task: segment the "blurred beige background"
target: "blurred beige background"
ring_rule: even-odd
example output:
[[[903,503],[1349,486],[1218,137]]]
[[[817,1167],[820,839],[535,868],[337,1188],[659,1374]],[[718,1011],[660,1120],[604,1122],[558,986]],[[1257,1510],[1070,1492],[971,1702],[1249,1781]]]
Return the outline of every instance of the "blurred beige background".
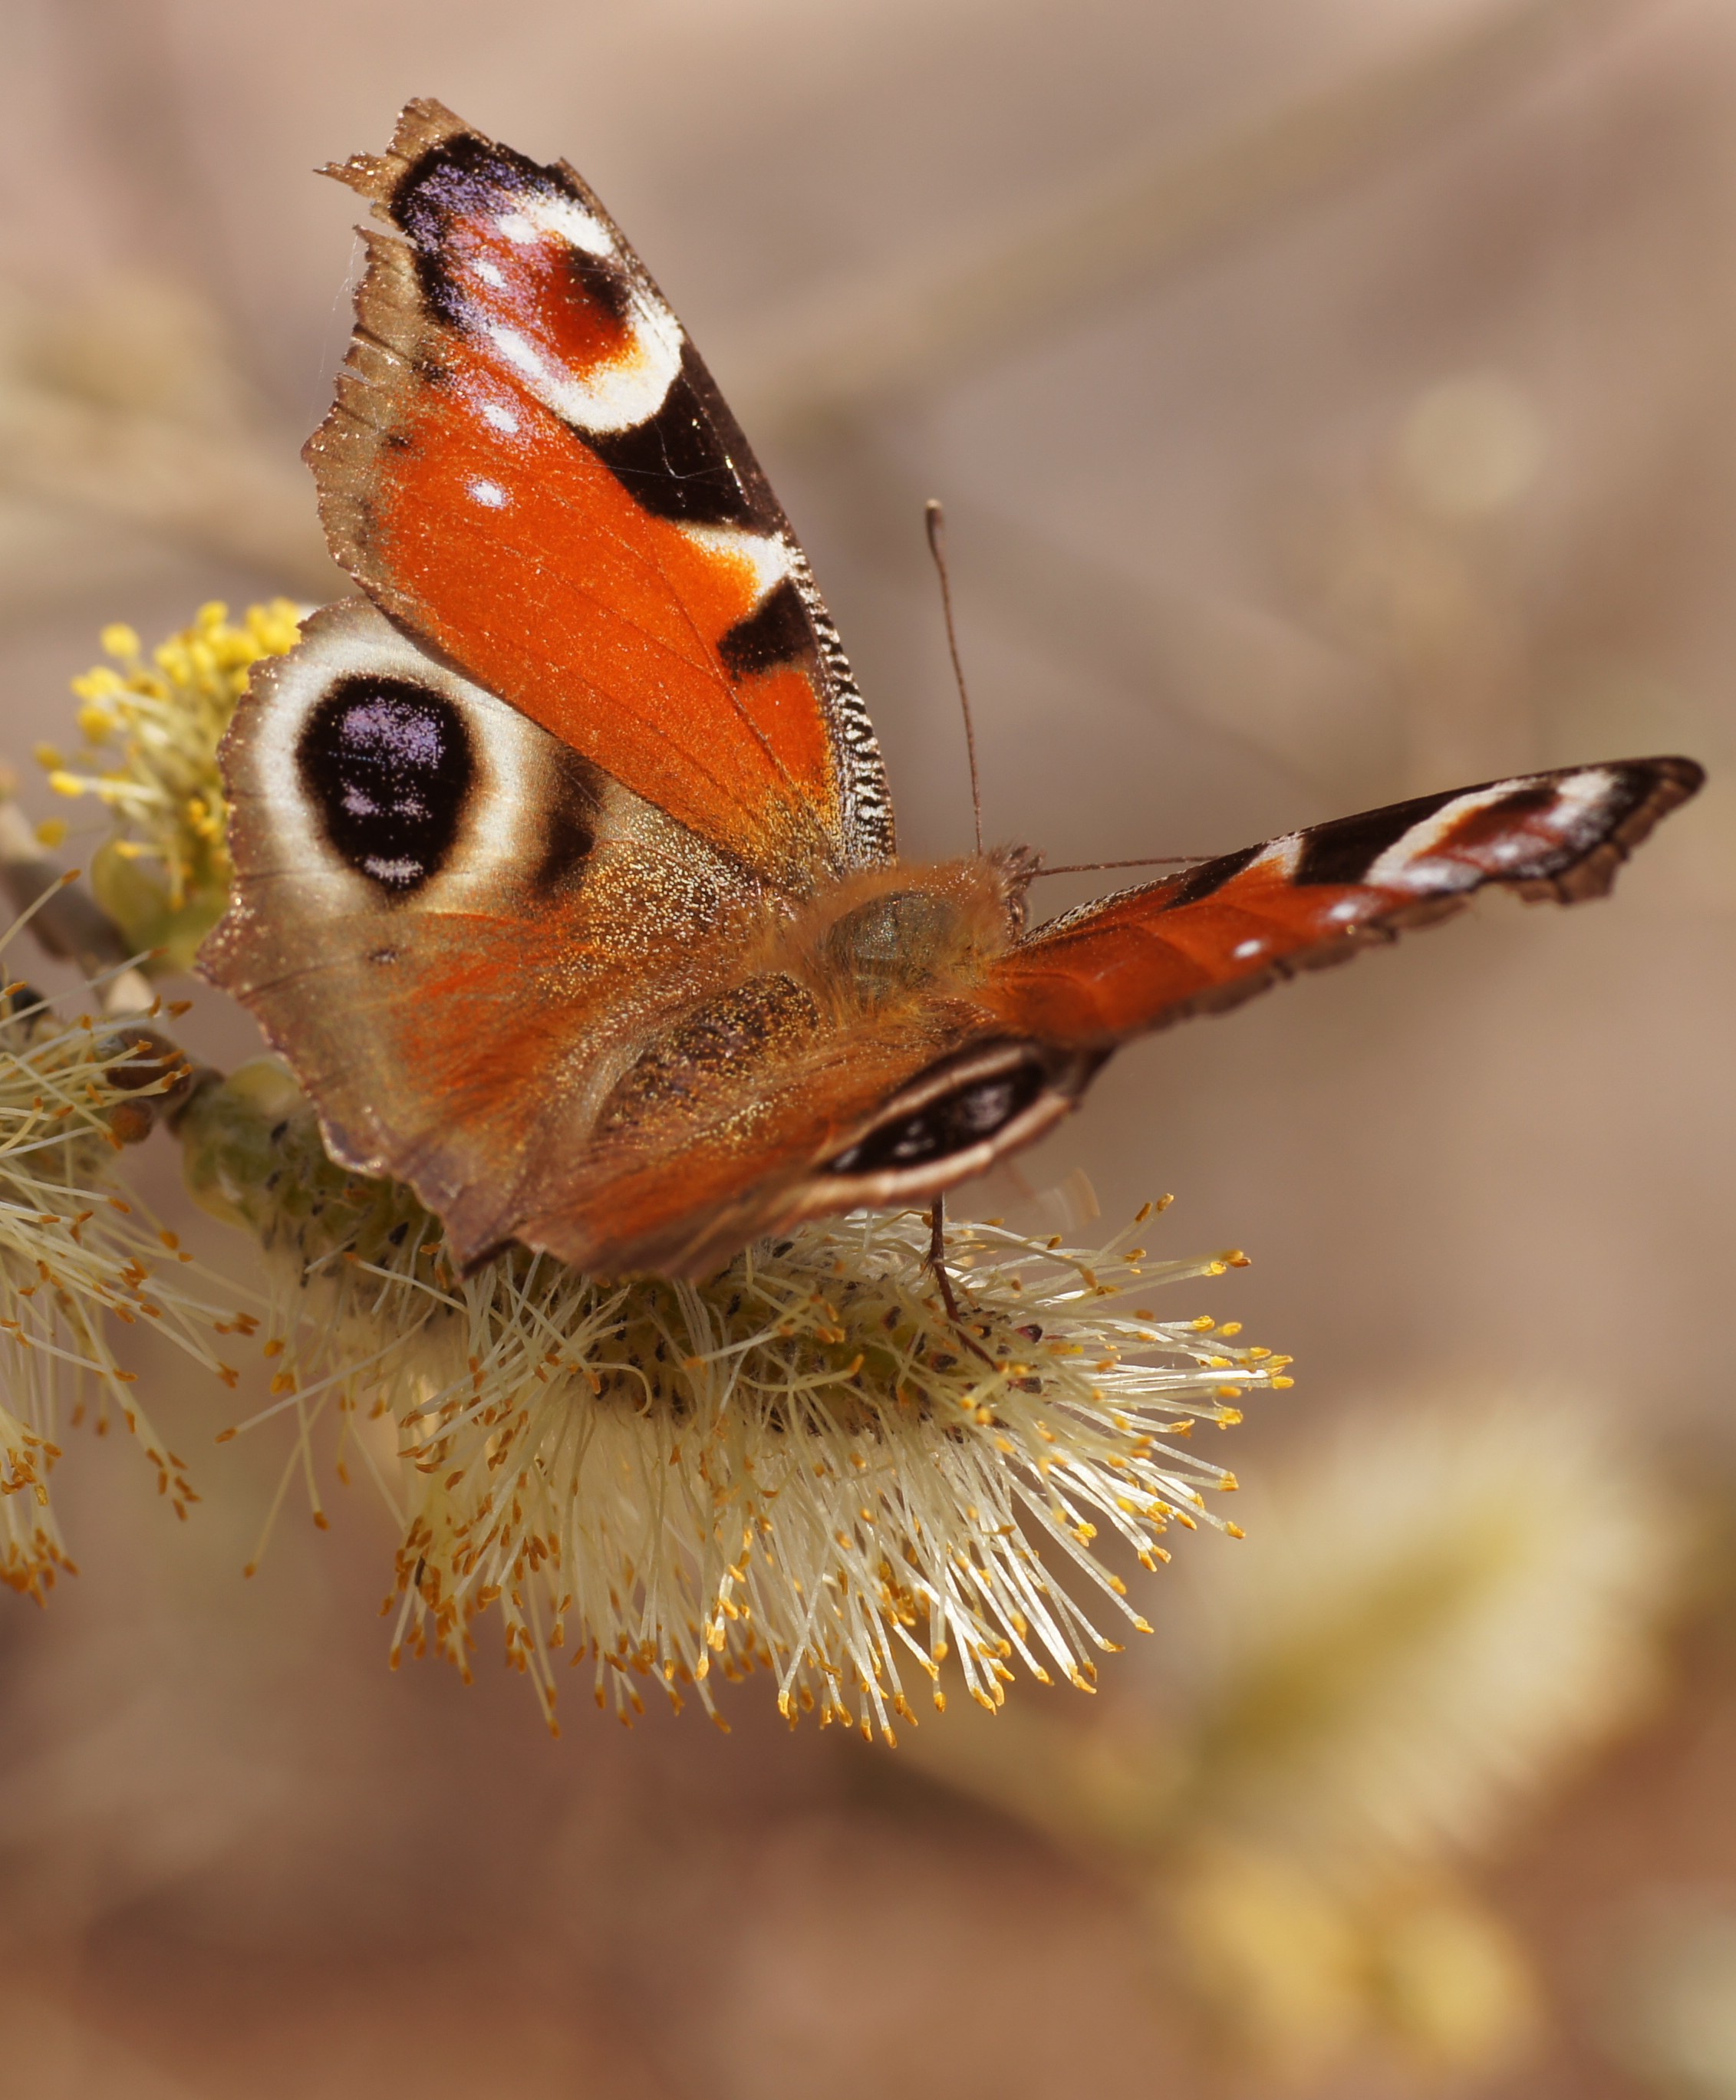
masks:
[[[1297,823],[1517,767],[1679,748],[1715,772],[1601,905],[1567,915],[1506,905],[1126,1053],[1025,1171],[1036,1189],[1083,1169],[1111,1223],[1167,1189],[1168,1251],[1241,1244],[1256,1257],[1209,1304],[1301,1359],[1298,1388],[1236,1434],[1248,1528],[1296,1542],[1236,1608],[1257,1632],[1285,1589],[1324,1569],[1313,1688],[1359,1647],[1333,1633],[1332,1531],[1386,1505],[1451,1515],[1494,1487],[1541,1498],[1526,1612],[1487,1590],[1512,1652],[1439,1648],[1442,1787],[1495,1743],[1501,1801],[1341,1887],[1301,1832],[1326,1789],[1258,1701],[1236,1708],[1266,1811],[1224,1805],[1204,1681],[1222,1539],[1199,1538],[1142,1596],[1158,1637],[1110,1666],[1098,1705],[1021,1687],[996,1736],[888,1755],[777,1726],[758,1686],[735,1694],[731,1737],[657,1716],[628,1736],[585,1709],[551,1745],[516,1681],[383,1669],[388,1531],[359,1494],[328,1538],[291,1512],[256,1583],[238,1580],[280,1454],[260,1439],[213,1451],[211,1396],[155,1367],[207,1501],[184,1530],[155,1501],[135,1452],[80,1443],[55,1477],[83,1572],[50,1605],[0,1611],[0,2014],[19,2091],[71,2096],[1137,2094],[1736,2093],[1736,1648],[1722,1541],[1736,1505],[1729,1351],[1736,561],[1736,12],[1719,0],[808,0],[214,5],[209,0],[0,0],[0,673],[7,756],[71,734],[65,686],[116,619],[154,640],[208,599],[335,594],[297,455],[347,338],[353,198],[308,170],[384,141],[402,99],[431,93],[537,158],[570,157],[605,197],[701,345],[807,542],[886,746],[907,850],[954,852],[969,841],[968,786],[920,501],[944,496],[992,833],[1070,860],[1227,849]],[[190,1027],[214,1057],[246,1055],[245,1024],[206,994]],[[1505,1721],[1559,1680],[1575,1721],[1508,1745]],[[1413,1718],[1404,1635],[1367,1666]]]

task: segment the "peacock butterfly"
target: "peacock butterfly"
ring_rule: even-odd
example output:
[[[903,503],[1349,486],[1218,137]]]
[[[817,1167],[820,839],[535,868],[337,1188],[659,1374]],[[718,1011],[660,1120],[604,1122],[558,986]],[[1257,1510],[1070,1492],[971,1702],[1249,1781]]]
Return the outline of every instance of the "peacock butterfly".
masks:
[[[236,887],[201,967],[249,1004],[317,1104],[331,1153],[358,1171],[406,1180],[440,1217],[462,1262],[519,1241],[590,1270],[703,1275],[758,1235],[859,1206],[924,1204],[1049,1129],[1122,1042],[1452,913],[1486,884],[1567,902],[1604,893],[1625,854],[1701,783],[1700,768],[1676,757],[1590,765],[1451,791],[1303,830],[1117,893],[1027,931],[1024,894],[1039,863],[1016,849],[931,864],[901,861],[873,730],[801,549],[727,408],[654,283],[589,189],[566,165],[538,165],[424,99],[405,108],[389,150],[331,170],[374,205],[356,328],[332,410],[307,447],[332,550],[364,593],[314,614],[294,651],[257,673],[224,745]]]

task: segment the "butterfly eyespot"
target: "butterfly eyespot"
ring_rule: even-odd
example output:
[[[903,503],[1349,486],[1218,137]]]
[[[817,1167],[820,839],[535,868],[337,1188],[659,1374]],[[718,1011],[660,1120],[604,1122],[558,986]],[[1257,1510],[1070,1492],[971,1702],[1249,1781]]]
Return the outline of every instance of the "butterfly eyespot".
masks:
[[[889,1121],[827,1163],[827,1172],[855,1175],[914,1168],[969,1149],[997,1134],[1036,1100],[1049,1082],[1040,1065],[1029,1061],[1001,1072],[969,1081],[906,1114]]]
[[[468,732],[457,705],[443,695],[409,681],[356,676],[342,681],[311,709],[296,747],[298,771],[334,848],[351,867],[391,894],[409,894],[439,871],[454,845],[477,770]]]

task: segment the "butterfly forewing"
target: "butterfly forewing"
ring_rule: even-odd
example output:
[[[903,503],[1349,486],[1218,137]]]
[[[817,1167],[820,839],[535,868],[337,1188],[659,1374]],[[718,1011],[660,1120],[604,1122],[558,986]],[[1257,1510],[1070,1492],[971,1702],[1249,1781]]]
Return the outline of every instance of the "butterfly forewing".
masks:
[[[1696,791],[1703,775],[1691,761],[1663,757],[1557,770],[1430,796],[1310,828],[1203,863],[1182,876],[1089,904],[1038,930],[996,965],[984,997],[1009,1027],[1054,1043],[1111,1045],[1131,1035],[1238,1004],[1295,971],[1342,960],[1365,946],[1454,912],[1491,883],[1565,902],[1603,894],[1622,861],[1662,817]]]
[[[667,303],[593,194],[565,165],[542,166],[475,132],[435,102],[409,105],[388,152],[334,170],[372,200],[392,232],[371,234],[356,335],[330,416],[308,447],[334,552],[378,604],[483,685],[769,883],[795,893],[892,851],[890,806],[870,724],[802,551],[731,416]]]

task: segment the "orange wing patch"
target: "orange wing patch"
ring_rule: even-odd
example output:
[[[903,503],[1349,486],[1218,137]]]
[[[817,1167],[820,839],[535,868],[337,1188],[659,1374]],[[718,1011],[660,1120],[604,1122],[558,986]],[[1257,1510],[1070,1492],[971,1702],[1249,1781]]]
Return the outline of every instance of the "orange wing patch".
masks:
[[[771,879],[828,857],[824,814],[836,807],[839,783],[807,666],[789,663],[732,683],[720,658],[719,642],[754,614],[760,582],[747,558],[698,543],[675,523],[645,514],[614,474],[544,407],[455,350],[438,383],[426,382],[400,404],[390,446],[375,461],[361,563],[375,598],[485,686],[707,840]],[[511,415],[517,426],[509,448],[484,417],[489,407]]]

